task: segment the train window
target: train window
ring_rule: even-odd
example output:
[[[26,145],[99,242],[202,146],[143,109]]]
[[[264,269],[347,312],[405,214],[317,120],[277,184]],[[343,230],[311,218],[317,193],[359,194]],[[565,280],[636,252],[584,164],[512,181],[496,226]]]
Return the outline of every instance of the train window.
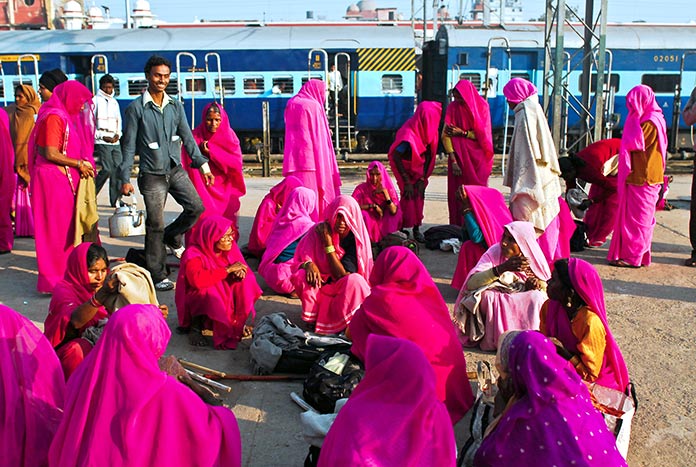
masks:
[[[612,73],[611,78],[611,87],[615,92],[619,90],[620,77],[617,73]],[[592,80],[590,85],[592,90],[596,88],[597,73],[593,73],[591,80]],[[578,90],[582,93],[582,75],[580,75],[578,81]],[[608,74],[604,74],[605,86],[608,79]]]
[[[0,82],[0,98],[3,98],[3,100],[5,96],[4,89],[4,84],[1,79]]]
[[[463,73],[459,75],[459,79],[464,79],[469,81],[473,84],[476,89],[480,91],[481,89],[481,80],[482,82],[481,75],[478,73]]]
[[[264,77],[246,77],[243,79],[244,91],[245,94],[262,94],[264,91]]]
[[[280,94],[294,94],[293,78],[290,76],[286,76],[282,77],[273,77],[273,87],[278,89],[280,92]]]
[[[166,93],[170,96],[174,96],[178,95],[179,92],[178,87],[178,79],[174,79],[172,78],[169,83],[165,90]]]
[[[403,77],[400,75],[395,75],[392,74],[388,75],[382,75],[382,92],[386,94],[401,94],[403,89]]]
[[[194,92],[199,93],[205,93],[207,88],[205,78],[196,78],[195,79],[188,78],[185,80],[186,92],[190,93]]]
[[[226,78],[222,78],[221,83],[222,81],[222,86],[224,90],[224,96],[230,96],[234,94],[236,90],[236,82],[234,77],[228,77]],[[219,85],[217,80],[215,80],[216,85],[215,88],[215,93],[218,94],[220,93]]]
[[[28,6],[32,6],[35,2],[35,0],[24,0],[25,5]]]
[[[511,73],[511,78],[520,78],[530,81],[530,77],[529,73]]]
[[[641,80],[642,84],[650,87],[656,93],[664,93],[673,94],[677,85],[679,84],[680,74],[643,74]]]
[[[468,66],[468,53],[460,53],[459,52],[457,61],[458,65],[463,66]]]
[[[303,76],[301,80],[303,86],[309,79],[314,79],[323,80],[322,76],[320,75],[312,75],[310,77],[304,76]]]
[[[147,80],[143,79],[130,79],[128,82],[128,95],[138,96],[142,94],[147,88],[148,84]]]
[[[114,77],[114,96],[119,96],[120,94],[120,84],[119,79]],[[97,85],[98,87],[98,84]]]

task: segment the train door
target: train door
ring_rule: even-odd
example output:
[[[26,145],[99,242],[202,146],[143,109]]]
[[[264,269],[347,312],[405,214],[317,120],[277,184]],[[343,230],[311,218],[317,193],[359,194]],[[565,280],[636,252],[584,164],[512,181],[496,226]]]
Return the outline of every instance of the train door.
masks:
[[[38,56],[31,54],[24,54],[17,57],[18,82],[15,84],[24,84],[28,83],[32,85],[36,89],[38,89],[39,79],[39,73]],[[31,62],[30,71],[29,77],[23,73],[23,62],[27,61]],[[34,79],[31,79],[32,74]],[[11,87],[14,89],[15,85]]]
[[[209,52],[204,56],[206,76],[210,76],[209,58],[211,57],[216,60],[217,74],[217,80],[214,89],[213,96],[215,97],[219,94],[220,102],[219,100],[220,106],[224,108],[224,89],[222,76],[221,63],[221,59],[220,55],[216,52]]]
[[[514,121],[507,103],[505,99],[499,91],[499,85],[510,79],[512,71],[512,53],[509,40],[505,37],[494,37],[489,39],[487,46],[486,59],[486,74],[481,88],[484,96],[489,102],[492,124],[494,131],[494,147],[501,150],[502,154],[506,154],[509,135],[511,135]],[[499,131],[495,131],[496,128],[503,128],[502,139]],[[505,157],[502,161],[503,174],[505,169]],[[502,49],[504,54],[496,53],[496,49]],[[494,44],[501,44],[495,48]],[[496,59],[494,62],[494,54]]]
[[[673,107],[672,123],[669,138],[669,151],[673,153],[681,151],[683,155],[685,151],[695,147],[694,136],[694,125],[690,126],[688,136],[684,134],[680,134],[680,122],[682,93],[683,87],[686,83],[684,83],[684,76],[685,62],[689,56],[696,55],[696,51],[687,51],[681,56],[679,80],[675,87]],[[690,85],[695,85],[696,83],[690,83]]]
[[[438,101],[446,105],[448,98],[448,85],[447,81],[448,71],[448,36],[446,28],[442,27],[438,32],[434,41],[430,41],[426,42],[423,48],[422,61],[422,73],[421,100]]]
[[[93,94],[96,94],[98,88],[96,78],[97,74],[109,74],[108,63],[108,59],[105,55],[101,54],[96,54],[91,57],[90,62],[90,74],[91,90]],[[117,95],[116,89],[114,89],[114,94]],[[96,70],[94,69],[96,64]]]
[[[195,111],[195,97],[197,92],[201,90],[200,85],[205,86],[205,78],[196,79],[196,67],[197,61],[195,55],[189,52],[179,52],[176,56],[177,88],[177,93],[181,103],[185,105],[184,95],[190,96],[191,104],[191,129],[195,127],[196,114]],[[182,59],[189,58],[191,61],[191,67],[182,72]],[[190,78],[186,78],[184,75],[186,71],[190,74]],[[201,89],[204,93],[205,88]]]

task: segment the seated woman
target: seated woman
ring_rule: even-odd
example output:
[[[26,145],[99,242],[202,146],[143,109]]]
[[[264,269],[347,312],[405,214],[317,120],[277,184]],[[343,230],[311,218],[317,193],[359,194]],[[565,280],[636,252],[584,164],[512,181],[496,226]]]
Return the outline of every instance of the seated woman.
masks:
[[[496,189],[477,185],[461,185],[458,190],[456,197],[462,207],[462,212],[464,221],[463,230],[466,235],[458,256],[457,265],[450,285],[457,290],[461,289],[469,272],[476,264],[489,247],[498,243],[502,237],[505,225],[513,221],[512,216],[501,192]]]
[[[349,323],[353,315],[370,291],[368,283],[373,264],[371,245],[358,202],[350,196],[340,195],[331,202],[325,212],[326,219],[311,229],[299,243],[295,252],[294,260],[298,266],[291,279],[297,293],[302,302],[302,319],[307,322],[316,323],[316,332],[322,334],[330,334],[342,332]]]
[[[84,338],[83,335],[88,329],[97,327],[101,321],[107,319],[108,313],[103,304],[110,295],[117,292],[118,285],[114,280],[107,280],[109,259],[104,248],[97,244],[85,242],[75,247],[69,255],[63,280],[56,285],[49,306],[49,311],[44,324],[44,332],[59,358],[67,380],[93,347],[95,339],[91,330]]]
[[[397,191],[383,164],[377,161],[373,161],[369,165],[367,171],[367,180],[356,187],[352,195],[359,203],[372,244],[377,243],[385,236],[401,229],[402,218]]]
[[[377,258],[371,277],[371,292],[353,317],[349,326],[349,335],[353,343],[351,352],[364,362],[369,334],[377,334],[403,338],[415,343],[420,347],[435,372],[437,398],[446,404],[453,425],[457,423],[473,405],[473,398],[467,375],[466,361],[449,315],[448,307],[424,265],[412,251],[404,247],[395,246],[385,249]]]
[[[496,350],[499,336],[507,330],[538,329],[540,308],[547,299],[546,291],[546,282],[551,276],[547,262],[536,241],[534,226],[530,222],[517,221],[507,224],[500,243],[489,248],[469,274],[457,298],[453,312],[455,323],[464,334],[460,336],[464,346],[479,345],[482,350]]]
[[[63,414],[65,386],[63,371],[52,347],[40,330],[29,320],[7,306],[0,304],[0,383],[3,392],[0,401],[0,452],[2,452],[2,464],[9,466],[43,466],[48,464],[48,451]]]
[[[625,392],[629,382],[628,371],[620,350],[608,326],[606,309],[601,279],[593,266],[580,259],[571,258],[570,260],[558,260],[547,288],[549,299],[541,309],[540,331],[554,342],[560,355],[570,362],[583,380]]]
[[[165,351],[170,338],[170,331],[158,308],[152,305],[129,305],[114,313],[93,351],[74,375],[68,386],[64,417],[59,427],[49,453],[49,464],[57,466],[84,465],[137,466],[196,464],[202,466],[228,465],[241,466],[241,440],[236,418],[228,408],[208,406],[189,386],[195,387],[189,378],[171,376],[159,368],[158,361]]]
[[[509,332],[501,340],[496,360],[499,373],[499,394],[508,399],[503,412],[489,427],[474,460],[474,465],[479,467],[508,466],[569,466],[627,466],[626,462],[617,449],[614,435],[608,430],[600,413],[593,408],[588,389],[566,361],[557,354],[551,341],[536,331]]]
[[[379,335],[370,335],[367,340],[365,355],[365,375],[337,416],[323,443],[318,462],[318,466],[454,466],[456,462],[456,449],[453,429],[450,418],[444,405],[438,398],[433,370],[420,348],[409,340]]]
[[[213,346],[218,349],[235,349],[245,332],[245,325],[249,316],[255,314],[254,305],[262,292],[234,240],[234,232],[231,220],[221,216],[211,215],[200,220],[191,232],[191,241],[182,257],[179,272],[175,297],[180,328],[181,332],[191,332],[190,344],[203,346],[208,343],[201,332],[205,329],[213,329]]]
[[[297,187],[290,193],[274,222],[267,240],[267,247],[262,257],[258,272],[275,292],[289,295],[294,293],[294,287],[290,279],[296,265],[293,260],[295,251],[300,240],[315,224],[312,216],[316,209],[317,198],[315,192],[305,187]]]
[[[266,248],[266,244],[267,238],[271,231],[272,224],[290,192],[296,188],[302,186],[302,182],[297,177],[291,176],[287,176],[276,185],[270,189],[270,191],[263,199],[257,209],[256,213],[250,234],[247,249],[249,253],[257,257],[261,257]],[[313,213],[313,217],[316,218],[316,213]]]

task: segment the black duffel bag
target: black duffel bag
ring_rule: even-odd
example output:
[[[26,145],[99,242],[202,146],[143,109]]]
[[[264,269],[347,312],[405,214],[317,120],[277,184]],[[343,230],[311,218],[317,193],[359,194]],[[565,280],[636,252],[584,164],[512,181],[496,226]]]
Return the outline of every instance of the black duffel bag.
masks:
[[[310,369],[309,374],[304,383],[303,392],[303,399],[322,414],[334,413],[336,400],[349,397],[364,375],[364,368],[361,362],[352,354],[348,351],[338,351],[332,350],[323,353],[319,359]],[[347,355],[348,358],[339,375],[325,367],[333,358],[341,355]]]

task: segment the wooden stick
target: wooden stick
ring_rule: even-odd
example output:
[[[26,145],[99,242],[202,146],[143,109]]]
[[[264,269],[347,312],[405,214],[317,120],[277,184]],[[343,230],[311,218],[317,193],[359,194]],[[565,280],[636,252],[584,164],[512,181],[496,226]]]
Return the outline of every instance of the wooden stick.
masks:
[[[306,379],[306,375],[258,375],[236,374],[224,374],[224,376],[219,376],[215,374],[204,374],[205,377],[214,380],[223,380],[246,381],[285,381],[302,380]]]
[[[204,372],[218,377],[219,378],[223,379],[226,377],[226,373],[222,372],[212,369],[187,361],[183,359],[178,359],[179,363],[183,366],[192,369]]]
[[[229,393],[232,391],[232,388],[223,384],[217,382],[200,375],[190,370],[185,370],[191,377],[192,379],[201,383],[209,386]]]

